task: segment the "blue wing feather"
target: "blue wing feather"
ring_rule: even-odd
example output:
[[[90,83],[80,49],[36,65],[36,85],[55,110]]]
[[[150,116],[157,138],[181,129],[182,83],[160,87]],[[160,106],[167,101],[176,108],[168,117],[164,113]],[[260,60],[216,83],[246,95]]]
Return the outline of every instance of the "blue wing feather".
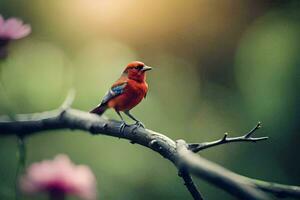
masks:
[[[119,85],[112,88],[111,87],[111,91],[115,93],[117,95],[121,94],[121,92],[122,94],[125,86],[125,84],[122,85]]]
[[[124,88],[125,88],[127,84],[126,82],[120,85],[117,85],[111,88],[106,94],[103,98],[102,102],[101,103],[101,104],[105,104],[110,100],[115,97],[123,93],[124,92]]]

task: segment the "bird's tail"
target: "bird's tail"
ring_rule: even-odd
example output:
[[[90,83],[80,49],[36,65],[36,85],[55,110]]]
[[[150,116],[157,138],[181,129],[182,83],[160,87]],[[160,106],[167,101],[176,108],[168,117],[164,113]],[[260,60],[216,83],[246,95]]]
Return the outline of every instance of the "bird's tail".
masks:
[[[95,108],[94,109],[90,111],[90,113],[94,113],[100,116],[105,112],[107,108],[108,108],[106,104],[101,104]]]

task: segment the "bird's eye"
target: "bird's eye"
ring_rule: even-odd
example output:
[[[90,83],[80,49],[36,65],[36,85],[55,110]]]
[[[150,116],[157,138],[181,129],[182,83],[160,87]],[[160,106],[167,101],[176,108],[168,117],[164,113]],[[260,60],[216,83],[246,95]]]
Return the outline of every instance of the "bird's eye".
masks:
[[[144,68],[142,67],[144,66],[140,65],[136,67],[134,67],[138,70],[142,70]]]

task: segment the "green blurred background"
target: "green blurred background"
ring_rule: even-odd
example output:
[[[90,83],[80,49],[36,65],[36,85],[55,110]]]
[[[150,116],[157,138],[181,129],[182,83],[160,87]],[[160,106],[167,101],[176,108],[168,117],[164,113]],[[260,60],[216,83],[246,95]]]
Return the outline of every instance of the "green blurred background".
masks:
[[[300,105],[300,4],[298,0],[225,0],[166,0],[162,1],[140,0],[70,0],[52,1],[30,0],[0,0],[0,13],[6,18],[15,16],[32,25],[32,34],[24,40],[14,42],[9,46],[10,56],[1,63],[0,114],[8,114],[37,112],[56,108],[61,104],[70,88],[76,88],[77,94],[73,107],[88,111],[98,103],[111,84],[116,80],[127,63],[133,60],[140,60],[155,68],[147,75],[150,88],[147,99],[132,111],[148,128],[161,132],[174,139],[182,138],[189,142],[203,142],[221,138],[224,132],[229,132],[230,136],[236,136],[244,133],[255,125],[257,121],[263,121],[263,128],[256,135],[261,136],[270,136],[269,140],[255,144],[243,143],[226,145],[203,151],[201,155],[236,172],[250,177],[291,184],[300,185],[300,157],[297,151],[300,144]],[[26,139],[28,154],[27,165],[33,162],[52,158],[59,153],[67,153],[75,163],[89,165],[97,177],[100,199],[110,200],[191,199],[171,163],[149,150],[137,145],[131,145],[128,141],[102,136],[91,136],[85,132],[62,130],[49,132],[49,134],[38,134]],[[9,200],[14,198],[14,179],[17,161],[16,157],[17,141],[15,136],[0,138],[0,199]],[[197,179],[200,190],[206,199],[235,199],[223,191]],[[108,111],[107,116],[118,119],[115,113]]]

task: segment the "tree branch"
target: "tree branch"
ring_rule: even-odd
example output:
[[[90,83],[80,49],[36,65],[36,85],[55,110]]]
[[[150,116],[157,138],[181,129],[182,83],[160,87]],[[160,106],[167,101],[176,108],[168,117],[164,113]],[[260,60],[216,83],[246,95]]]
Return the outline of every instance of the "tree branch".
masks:
[[[180,162],[178,166],[185,167],[193,174],[194,174],[200,178],[202,178],[211,183],[237,197],[240,199],[250,200],[263,199],[265,200],[270,199],[263,192],[255,188],[253,184],[252,184],[244,178],[216,164],[203,158],[196,154],[188,150],[188,144],[183,140],[178,140],[176,143],[177,147],[177,151],[179,155],[181,163]]]
[[[175,141],[160,133],[134,126],[125,127],[121,133],[120,128],[121,122],[112,120],[82,111],[70,108],[72,97],[72,92],[61,108],[46,112],[41,113],[17,115],[12,119],[6,116],[0,117],[0,135],[11,135],[13,134],[24,137],[48,130],[67,129],[76,129],[89,132],[94,135],[99,134],[126,139],[132,143],[136,143],[151,149],[170,161],[177,167],[182,176],[188,189],[192,195],[194,199],[201,196],[191,178],[189,173],[192,173],[237,197],[246,200],[265,200],[270,199],[262,191],[277,194],[283,194],[286,196],[292,196],[300,198],[300,188],[295,186],[275,185],[273,183],[263,182],[256,180],[247,178],[234,173],[189,151],[185,143],[176,146]],[[247,138],[251,138],[252,132],[246,134]],[[185,169],[188,171],[181,171]]]
[[[181,169],[183,170],[179,170],[179,174],[178,175],[184,180],[184,184],[187,188],[191,194],[193,196],[194,200],[203,200],[203,198],[197,187],[193,181],[191,176],[187,170],[185,169]]]
[[[71,107],[72,104],[75,98],[76,91],[74,90],[76,89],[70,89],[68,93],[66,98],[60,108],[62,110],[66,110]]]
[[[245,189],[243,186],[250,186],[251,189],[255,188],[265,192],[270,193],[280,198],[288,197],[292,197],[300,199],[300,186],[295,186],[285,185],[276,183],[268,182],[250,178],[236,174],[203,158],[198,155],[193,153],[188,149],[188,145],[182,140],[177,140],[177,150],[179,155],[182,160],[181,166],[187,168],[192,173],[201,178],[205,179],[213,184],[219,185],[219,188],[222,188],[236,196],[239,195],[244,195],[243,193]],[[234,185],[242,186],[238,191]],[[245,197],[240,196],[241,200],[247,198],[247,196]],[[230,189],[235,188],[235,191]],[[246,188],[247,191],[250,188]],[[233,194],[235,193],[241,193],[239,194]],[[248,192],[245,193],[248,195]]]
[[[192,151],[196,153],[202,150],[219,145],[228,143],[239,142],[255,142],[268,139],[268,137],[251,137],[260,127],[261,129],[261,124],[259,121],[256,126],[250,131],[249,132],[242,136],[236,137],[228,137],[228,133],[224,133],[223,139],[222,137],[221,139],[214,141],[210,142],[198,143],[193,143],[188,145],[188,148]]]
[[[247,177],[254,185],[255,183],[255,186],[263,191],[270,193],[271,193],[279,198],[293,197],[296,198],[300,199],[300,188],[299,186],[295,186],[285,185],[277,183],[268,182],[255,179],[251,179]]]

